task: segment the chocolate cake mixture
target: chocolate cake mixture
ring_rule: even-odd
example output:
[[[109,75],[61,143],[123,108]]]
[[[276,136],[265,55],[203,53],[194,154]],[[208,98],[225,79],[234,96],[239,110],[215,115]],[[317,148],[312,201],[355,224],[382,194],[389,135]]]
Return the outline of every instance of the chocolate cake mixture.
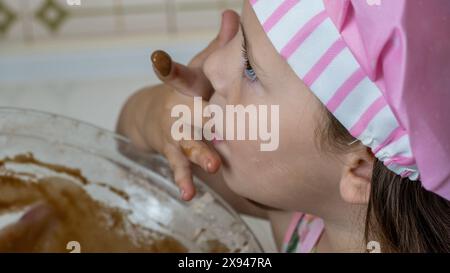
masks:
[[[0,160],[0,215],[17,211],[26,211],[24,215],[16,222],[0,230],[0,252],[70,252],[67,247],[69,242],[78,242],[82,252],[187,252],[186,248],[174,238],[140,226],[130,222],[128,218],[128,212],[118,208],[112,208],[92,198],[82,186],[92,183],[82,175],[81,171],[63,166],[45,163],[34,158],[32,154],[24,154]],[[7,168],[7,163],[16,164],[29,164],[48,169],[55,173],[62,174],[67,177],[58,176],[39,178],[33,173],[18,173]],[[108,188],[126,200],[128,194],[104,184],[98,184]],[[81,183],[74,182],[71,178]]]

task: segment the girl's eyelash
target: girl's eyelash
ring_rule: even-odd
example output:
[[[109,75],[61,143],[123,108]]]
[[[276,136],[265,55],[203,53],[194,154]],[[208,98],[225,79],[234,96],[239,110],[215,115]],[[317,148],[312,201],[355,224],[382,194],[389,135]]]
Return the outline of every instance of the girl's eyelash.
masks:
[[[244,60],[244,74],[251,82],[255,82],[257,80],[257,76],[253,68],[250,63],[246,47],[245,42],[243,42],[242,47],[242,56]]]

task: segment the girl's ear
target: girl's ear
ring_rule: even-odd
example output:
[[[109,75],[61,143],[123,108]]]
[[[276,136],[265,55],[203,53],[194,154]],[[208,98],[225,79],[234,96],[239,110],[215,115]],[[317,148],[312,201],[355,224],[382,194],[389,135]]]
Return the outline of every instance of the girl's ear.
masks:
[[[374,156],[369,149],[365,147],[363,147],[346,155],[346,163],[343,170],[340,182],[340,190],[341,196],[346,202],[354,204],[367,204],[369,200],[374,161],[375,160]]]

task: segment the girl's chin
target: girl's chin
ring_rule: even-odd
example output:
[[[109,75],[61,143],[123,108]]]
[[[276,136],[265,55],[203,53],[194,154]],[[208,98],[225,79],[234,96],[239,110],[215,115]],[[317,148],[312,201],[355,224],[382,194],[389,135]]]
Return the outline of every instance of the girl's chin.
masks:
[[[253,205],[261,209],[272,211],[283,211],[280,209],[269,206],[263,204],[252,200],[247,198],[244,198]]]

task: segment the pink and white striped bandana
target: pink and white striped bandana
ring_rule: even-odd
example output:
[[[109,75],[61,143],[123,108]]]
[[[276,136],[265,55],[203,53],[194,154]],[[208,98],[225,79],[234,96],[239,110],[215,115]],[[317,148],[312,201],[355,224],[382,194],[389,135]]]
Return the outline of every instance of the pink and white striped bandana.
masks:
[[[450,1],[393,0],[249,0],[263,28],[275,48],[286,60],[294,71],[328,109],[348,130],[351,134],[372,150],[375,156],[396,174],[415,180],[421,179],[426,188],[448,199],[450,198],[450,124],[450,111],[444,109],[435,99],[428,105],[428,109],[440,110],[443,116],[433,117],[431,123],[447,122],[444,132],[434,133],[426,144],[422,145],[427,133],[418,129],[416,120],[428,115],[416,116],[413,105],[429,96],[437,97],[437,93],[443,90],[429,90],[431,86],[413,87],[406,93],[407,81],[413,79],[427,77],[426,73],[408,70],[408,61],[412,64],[406,42],[409,38],[407,31],[409,21],[417,21],[417,17],[409,20],[405,20],[405,12],[409,15],[419,9],[428,10],[421,5],[434,1],[442,6],[429,8],[429,12],[436,12],[442,8],[448,11],[444,14],[450,18]],[[450,69],[449,62],[443,63],[438,58],[450,57],[450,38],[442,38],[443,46],[448,44],[447,49],[434,49],[434,52],[442,53],[435,58],[444,69]],[[446,109],[450,101],[450,80],[440,79],[432,84],[439,83],[448,90],[441,99],[447,100]],[[439,146],[439,150],[435,152],[436,158],[429,157],[434,148],[429,145]],[[420,5],[412,7],[405,2],[415,2]],[[450,28],[450,19],[441,28]],[[429,76],[420,84],[428,84]],[[441,38],[437,29],[437,34],[431,38]],[[421,129],[434,130],[425,126]],[[435,167],[441,167],[437,173]]]

